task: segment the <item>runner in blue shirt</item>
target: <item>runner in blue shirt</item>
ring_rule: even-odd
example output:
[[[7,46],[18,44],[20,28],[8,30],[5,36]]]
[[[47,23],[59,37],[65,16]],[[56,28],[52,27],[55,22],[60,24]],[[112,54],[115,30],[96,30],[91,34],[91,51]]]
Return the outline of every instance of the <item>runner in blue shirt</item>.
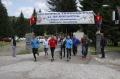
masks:
[[[31,41],[32,51],[35,61],[37,61],[36,59],[36,55],[37,53],[39,57],[38,48],[40,47],[40,43],[38,39],[38,37],[37,39],[34,33],[33,38]]]
[[[67,60],[68,62],[70,58],[71,60],[71,51],[73,44],[72,40],[69,35],[68,37],[67,35],[66,43],[67,55]]]

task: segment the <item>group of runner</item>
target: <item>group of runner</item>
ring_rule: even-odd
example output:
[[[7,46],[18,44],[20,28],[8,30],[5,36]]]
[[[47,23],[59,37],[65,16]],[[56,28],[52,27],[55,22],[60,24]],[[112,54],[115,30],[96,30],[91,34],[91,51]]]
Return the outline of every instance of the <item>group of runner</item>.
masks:
[[[58,38],[58,37],[53,35],[49,38],[49,40],[47,36],[44,37],[44,41],[43,41],[45,56],[48,55],[48,50],[50,47],[51,53],[51,61],[54,61],[54,55],[55,47],[56,49],[59,44],[61,50],[60,51],[60,59],[67,57],[67,61],[69,61],[71,58],[71,53],[73,50],[73,55],[76,56],[78,51],[77,52],[78,46],[80,43],[82,47],[82,52],[81,50],[82,54],[82,58],[86,58],[88,51],[88,46],[89,40],[87,36],[88,35],[84,35],[81,39],[76,38],[76,37],[75,35],[71,36],[68,35],[66,36],[63,35]],[[36,54],[39,55],[38,49],[40,46],[40,42],[38,38],[37,38],[35,34],[33,34],[33,38],[31,42],[32,50],[35,61],[37,61],[36,56]]]
[[[88,46],[89,40],[87,36],[88,35],[85,35],[81,38],[80,39],[76,38],[76,37],[74,34],[73,36],[69,36],[65,37],[63,35],[60,39],[60,49],[61,47],[60,56],[61,60],[63,56],[64,58],[66,54],[65,51],[66,49],[67,53],[67,60],[68,62],[71,58],[71,52],[73,52],[73,55],[76,56],[78,51],[78,47],[81,43],[82,49],[82,51],[80,51],[82,54],[82,58],[86,58],[88,51]],[[63,54],[64,52],[64,56]]]

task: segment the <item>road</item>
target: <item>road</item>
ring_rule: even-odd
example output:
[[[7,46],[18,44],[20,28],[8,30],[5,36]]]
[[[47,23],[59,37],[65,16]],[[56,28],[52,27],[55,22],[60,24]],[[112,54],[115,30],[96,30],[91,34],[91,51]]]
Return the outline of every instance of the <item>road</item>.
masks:
[[[118,60],[117,63],[109,63],[107,60],[110,58],[108,57],[105,59],[101,59],[97,56],[91,55],[89,52],[87,59],[82,59],[80,55],[79,56],[79,52],[77,56],[72,56],[72,59],[68,62],[67,63],[66,58],[63,58],[62,61],[59,57],[59,49],[56,49],[55,56],[55,61],[53,62],[50,61],[51,57],[50,54],[50,50],[48,56],[44,56],[44,52],[40,52],[40,56],[37,57],[37,62],[32,61],[34,60],[32,54],[18,55],[14,58],[10,56],[0,56],[0,79],[120,79],[120,70],[119,59],[116,60]]]

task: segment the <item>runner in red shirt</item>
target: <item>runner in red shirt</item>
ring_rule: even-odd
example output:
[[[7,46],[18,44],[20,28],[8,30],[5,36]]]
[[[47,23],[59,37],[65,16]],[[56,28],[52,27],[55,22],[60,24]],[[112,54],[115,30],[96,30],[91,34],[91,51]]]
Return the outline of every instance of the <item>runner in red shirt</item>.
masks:
[[[54,51],[57,45],[57,39],[55,39],[55,35],[54,37],[53,35],[49,41],[49,45],[51,50],[51,54],[52,58],[51,61],[54,61]]]

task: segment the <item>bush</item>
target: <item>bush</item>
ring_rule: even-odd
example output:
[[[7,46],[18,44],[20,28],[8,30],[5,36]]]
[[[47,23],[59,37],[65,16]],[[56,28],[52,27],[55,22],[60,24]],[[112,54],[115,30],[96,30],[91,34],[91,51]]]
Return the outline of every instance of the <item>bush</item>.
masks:
[[[0,38],[0,41],[9,42],[11,42],[11,38],[7,37],[3,37],[5,38]]]

